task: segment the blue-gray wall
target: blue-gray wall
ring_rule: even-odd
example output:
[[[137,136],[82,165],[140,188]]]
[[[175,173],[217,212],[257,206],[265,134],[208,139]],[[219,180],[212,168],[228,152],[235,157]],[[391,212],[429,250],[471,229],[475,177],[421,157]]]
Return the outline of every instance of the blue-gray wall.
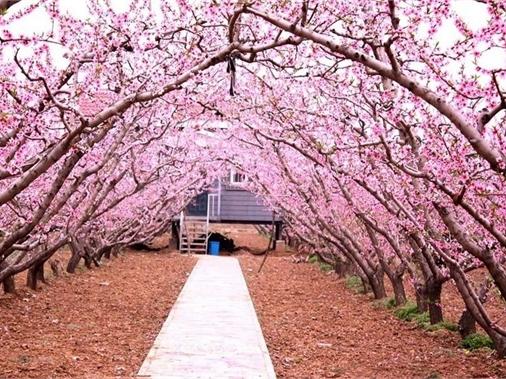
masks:
[[[223,185],[221,195],[221,207],[220,218],[222,222],[231,221],[259,221],[272,222],[272,212],[263,204],[262,199],[252,193],[239,188],[235,188]]]
[[[227,181],[223,181],[221,187],[221,198],[220,202],[221,206],[220,215],[219,219],[212,218],[214,221],[229,222],[243,222],[247,221],[254,222],[263,222],[268,223],[272,222],[272,212],[263,203],[262,199],[254,194],[243,189],[235,185],[230,185]],[[207,198],[208,192],[204,192],[192,200],[188,205],[186,209],[186,213],[191,216],[206,216],[207,212]]]

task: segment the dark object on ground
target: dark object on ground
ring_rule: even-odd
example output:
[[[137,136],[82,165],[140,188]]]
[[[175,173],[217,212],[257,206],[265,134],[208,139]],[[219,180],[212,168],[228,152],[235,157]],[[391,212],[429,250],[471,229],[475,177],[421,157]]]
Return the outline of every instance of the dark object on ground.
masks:
[[[253,255],[261,255],[265,254],[265,249],[261,250],[257,249],[253,249],[247,246],[239,246],[235,248],[235,252],[239,250],[247,252]]]
[[[158,247],[151,246],[145,243],[137,243],[129,246],[132,250],[141,251],[160,251],[169,247],[170,247],[170,244],[159,247],[157,246]]]
[[[227,237],[219,233],[215,232],[211,233],[208,240],[209,242],[213,241],[217,241],[220,242],[220,250],[223,251],[230,252],[230,253],[235,251],[236,249],[235,245],[234,240]],[[208,246],[208,253],[209,251],[209,244]]]

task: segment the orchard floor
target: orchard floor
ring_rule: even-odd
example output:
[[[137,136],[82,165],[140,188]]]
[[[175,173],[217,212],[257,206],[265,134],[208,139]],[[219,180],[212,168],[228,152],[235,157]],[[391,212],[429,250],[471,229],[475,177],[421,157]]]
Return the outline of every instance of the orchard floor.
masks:
[[[496,360],[489,351],[470,353],[458,348],[459,339],[457,334],[446,331],[430,332],[417,329],[415,325],[396,319],[389,310],[374,307],[370,297],[353,293],[333,274],[324,274],[315,266],[308,264],[294,264],[290,258],[276,256],[268,258],[260,274],[257,271],[262,258],[243,255],[241,262],[278,378],[385,378],[440,378],[495,377],[506,378],[506,360]]]
[[[80,270],[76,274],[51,279],[37,291],[29,291],[18,282],[18,293],[14,295],[0,295],[0,378],[49,378],[72,377],[87,378],[130,377],[136,374],[195,262],[193,257],[182,256],[176,253],[148,252],[127,252],[119,257],[106,262],[102,267],[89,270]]]
[[[277,375],[281,378],[448,378],[488,377],[506,378],[506,360],[497,360],[490,351],[470,352],[459,348],[459,335],[445,330],[430,332],[419,329],[414,324],[398,320],[391,311],[377,306],[368,296],[353,293],[334,273],[325,274],[316,266],[304,263],[294,264],[290,253],[275,252],[268,257],[261,272],[257,273],[263,257],[241,254],[240,260]],[[442,295],[447,319],[455,322],[463,308],[463,304],[454,287],[449,284]],[[232,229],[228,234],[239,244],[260,250],[267,245],[252,228]],[[492,298],[490,310],[496,320],[505,320],[504,305]]]
[[[283,378],[376,377],[417,378],[506,377],[506,360],[497,360],[490,351],[470,353],[458,348],[459,339],[456,334],[445,331],[429,332],[418,329],[412,324],[397,320],[389,310],[376,308],[369,297],[352,293],[336,275],[322,273],[315,265],[293,263],[289,253],[276,252],[269,256],[261,273],[256,273],[263,257],[243,252],[238,254],[278,377]],[[21,286],[20,277],[17,295],[0,295],[0,378],[57,378],[66,377],[95,378],[135,376],[195,262],[194,258],[166,252],[128,252],[99,268],[82,270],[76,274],[52,279],[38,291],[30,291]],[[236,226],[224,228],[237,244],[257,250],[265,249],[267,242],[253,227]],[[447,291],[445,302],[448,306],[450,319],[454,319],[461,306],[453,291]]]

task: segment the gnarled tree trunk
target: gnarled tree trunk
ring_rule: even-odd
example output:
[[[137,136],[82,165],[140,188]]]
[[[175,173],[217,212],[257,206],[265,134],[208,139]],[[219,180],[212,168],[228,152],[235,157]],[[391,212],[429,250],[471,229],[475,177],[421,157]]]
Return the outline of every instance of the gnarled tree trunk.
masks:
[[[81,257],[80,253],[76,249],[72,248],[72,254],[67,264],[67,266],[66,271],[69,273],[75,273],[75,271],[81,259]]]
[[[389,277],[393,288],[395,301],[397,306],[403,305],[406,303],[407,299],[403,280],[403,276],[402,274],[400,275],[395,275],[391,277]]]
[[[44,262],[40,263],[38,263],[34,265],[28,270],[27,275],[27,286],[33,290],[37,290],[37,282],[39,281],[43,281],[41,282],[46,283],[44,275]]]
[[[443,321],[443,315],[441,303],[442,282],[435,280],[430,280],[427,284],[428,306],[429,315],[431,324],[435,324],[439,323]]]
[[[4,279],[2,283],[4,292],[7,293],[15,293],[15,283],[14,278],[13,276],[9,276],[5,279]]]

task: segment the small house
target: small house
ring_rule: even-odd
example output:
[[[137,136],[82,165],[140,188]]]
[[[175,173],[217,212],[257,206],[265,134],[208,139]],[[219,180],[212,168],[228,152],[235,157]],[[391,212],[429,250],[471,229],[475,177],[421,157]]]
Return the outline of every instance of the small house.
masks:
[[[176,228],[179,235],[179,246],[181,251],[194,252],[207,252],[207,240],[209,223],[261,224],[275,224],[276,236],[275,240],[279,239],[282,221],[262,200],[262,198],[249,191],[245,188],[248,178],[232,169],[227,176],[215,181],[209,189],[193,198],[178,218]]]

